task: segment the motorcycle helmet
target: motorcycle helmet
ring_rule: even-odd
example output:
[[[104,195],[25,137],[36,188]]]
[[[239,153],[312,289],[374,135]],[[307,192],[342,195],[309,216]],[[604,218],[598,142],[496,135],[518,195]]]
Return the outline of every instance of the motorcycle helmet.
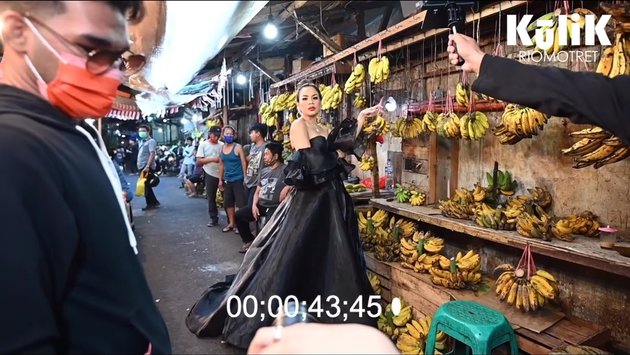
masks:
[[[149,185],[152,187],[157,187],[159,185],[160,181],[159,177],[157,175],[153,175],[153,176],[149,181]]]

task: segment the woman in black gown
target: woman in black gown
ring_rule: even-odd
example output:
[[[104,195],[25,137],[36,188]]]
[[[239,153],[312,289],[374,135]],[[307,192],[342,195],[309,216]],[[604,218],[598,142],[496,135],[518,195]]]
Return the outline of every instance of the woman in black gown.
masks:
[[[209,319],[212,324],[223,324],[222,334],[227,343],[246,349],[259,328],[273,323],[273,316],[268,309],[275,313],[278,304],[270,305],[271,296],[284,301],[291,295],[308,308],[312,305],[309,313],[323,323],[358,323],[376,326],[378,311],[372,304],[377,302],[367,276],[353,203],[343,184],[342,175],[352,169],[339,157],[352,150],[347,140],[341,145],[337,129],[331,137],[326,128],[317,123],[321,105],[321,93],[313,83],[305,83],[298,87],[298,107],[301,117],[292,124],[290,134],[291,143],[296,151],[285,168],[286,184],[294,186],[294,191],[283,202],[253,242],[246,254],[240,269],[225,297]],[[344,120],[344,126],[352,131],[350,135],[350,144],[365,120],[375,116],[381,108],[380,104],[360,112],[357,120]],[[243,304],[246,296],[254,299],[258,309],[254,316],[247,317],[242,311],[238,315],[238,303]],[[227,314],[229,303],[231,316]],[[317,299],[322,302],[313,305]]]

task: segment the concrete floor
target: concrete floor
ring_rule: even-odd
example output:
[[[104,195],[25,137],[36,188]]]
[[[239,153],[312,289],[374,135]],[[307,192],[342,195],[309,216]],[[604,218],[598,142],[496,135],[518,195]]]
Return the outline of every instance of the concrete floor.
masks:
[[[240,237],[233,232],[223,233],[221,229],[227,225],[225,214],[221,211],[219,227],[208,228],[207,200],[203,198],[187,198],[176,177],[161,177],[161,184],[154,190],[161,204],[160,209],[144,212],[140,210],[145,204],[144,198],[134,198],[132,204],[141,259],[156,302],[166,322],[170,335],[173,353],[188,354],[236,354],[244,352],[221,342],[220,338],[200,339],[188,331],[185,324],[185,318],[190,308],[206,288],[216,282],[223,281],[225,275],[237,272],[244,254],[237,253],[242,244]],[[128,180],[133,191],[135,189],[136,177],[130,176]]]

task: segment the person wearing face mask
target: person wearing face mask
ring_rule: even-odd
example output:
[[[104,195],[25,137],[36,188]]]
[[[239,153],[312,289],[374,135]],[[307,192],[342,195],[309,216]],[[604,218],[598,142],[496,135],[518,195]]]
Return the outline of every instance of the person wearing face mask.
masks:
[[[14,167],[0,173],[0,195],[5,206],[0,211],[2,246],[0,250],[0,311],[3,321],[0,325],[0,353],[170,353],[171,349],[167,328],[156,306],[137,254],[136,240],[128,220],[115,167],[98,132],[83,120],[101,118],[111,110],[124,71],[127,76],[141,69],[145,58],[129,53],[128,20],[142,19],[143,6],[141,1],[0,1],[0,19],[2,23],[3,61],[4,74],[0,80],[0,148],[4,153],[0,159],[2,165]]]
[[[272,216],[278,206],[286,197],[291,188],[284,183],[285,176],[284,171],[285,165],[282,157],[283,145],[276,142],[270,142],[265,145],[263,160],[265,166],[260,173],[259,181],[254,194],[252,205],[239,209],[236,213],[236,225],[244,244],[238,252],[245,253],[248,249],[255,237],[252,233],[249,226],[250,222],[256,221],[261,217],[267,217]]]
[[[223,129],[223,136],[225,144],[221,150],[219,164],[219,188],[224,194],[224,205],[228,218],[228,224],[223,230],[223,232],[228,232],[236,229],[235,216],[235,208],[243,208],[246,204],[245,188],[243,183],[247,165],[245,154],[240,144],[234,142],[235,130],[232,126],[225,126]]]
[[[271,325],[274,319],[274,305],[258,308],[257,316],[252,318],[236,311],[234,304],[247,297],[271,303],[274,295],[284,299],[291,295],[313,312],[312,316],[322,323],[355,323],[376,327],[379,304],[368,279],[353,202],[343,185],[343,179],[353,168],[341,158],[348,154],[356,154],[359,150],[355,143],[357,138],[364,139],[360,134],[364,122],[375,117],[382,108],[381,103],[361,111],[356,119],[347,118],[331,132],[318,122],[321,109],[321,94],[315,84],[305,81],[297,86],[297,107],[301,117],[292,123],[290,133],[291,144],[296,150],[284,169],[284,183],[294,189],[280,204],[250,245],[239,270],[229,288],[213,294],[203,315],[196,315],[205,321],[203,334],[209,336],[222,336],[226,342],[240,348],[246,349],[259,328]],[[371,316],[350,311],[357,300],[362,300],[362,307],[370,312]],[[327,311],[317,312],[318,307]]]
[[[221,128],[217,126],[212,126],[209,130],[208,135],[208,139],[199,144],[196,157],[197,157],[196,164],[203,166],[205,177],[205,185],[208,203],[208,210],[210,221],[207,227],[213,227],[218,225],[218,208],[216,203],[216,199],[219,183],[219,156],[224,144],[218,140],[221,134]]]
[[[156,140],[152,138],[150,127],[143,124],[138,127],[138,136],[140,140],[138,149],[137,164],[138,170],[142,171],[146,176],[145,185],[145,195],[146,205],[142,210],[144,211],[158,208],[160,204],[155,195],[151,181],[151,180],[155,178],[156,162],[156,156],[157,144]]]

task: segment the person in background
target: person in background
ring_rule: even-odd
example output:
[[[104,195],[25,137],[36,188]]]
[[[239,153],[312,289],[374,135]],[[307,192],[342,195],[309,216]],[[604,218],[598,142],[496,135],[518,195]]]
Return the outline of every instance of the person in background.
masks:
[[[126,165],[126,169],[129,174],[134,175],[138,173],[137,164],[138,147],[135,140],[131,139],[128,141],[128,145],[125,152]]]
[[[151,137],[151,128],[147,125],[143,124],[138,127],[138,136],[141,141],[139,145],[137,163],[138,170],[142,171],[142,173],[146,174],[145,193],[146,206],[142,210],[144,211],[158,208],[160,204],[154,193],[153,188],[149,181],[155,177],[156,163],[156,158],[157,142]]]
[[[0,12],[4,75],[0,81],[0,165],[8,167],[0,175],[0,194],[4,206],[0,212],[2,247],[0,251],[0,312],[3,321],[0,325],[0,354],[28,353],[35,354],[118,354],[171,353],[168,331],[156,305],[137,254],[136,241],[121,198],[122,187],[101,136],[85,119],[103,117],[111,110],[122,77],[121,68],[129,75],[141,69],[145,58],[129,53],[128,20],[142,20],[143,6],[141,1],[0,1]]]
[[[200,143],[196,156],[196,165],[202,165],[205,175],[205,185],[208,203],[208,210],[210,221],[207,227],[213,227],[218,225],[218,208],[216,202],[216,197],[219,184],[219,157],[223,144],[219,139],[222,129],[218,126],[212,126],[209,130],[208,135],[208,139]]]
[[[185,142],[185,146],[182,148],[182,152],[183,158],[179,177],[183,179],[187,176],[192,176],[195,165],[195,159],[194,161],[195,156],[194,152],[195,148],[193,144],[193,140],[192,137],[187,137]]]
[[[118,167],[122,168],[124,163],[125,156],[124,155],[124,151],[121,146],[113,151],[113,161]]]
[[[574,72],[566,69],[524,64],[517,61],[484,53],[473,38],[459,34],[449,35],[449,44],[447,48],[450,62],[455,66],[462,58],[464,62],[462,70],[479,74],[478,78],[472,83],[472,90],[501,100],[526,106],[552,116],[568,117],[573,123],[597,125],[617,136],[626,144],[630,144],[630,75],[621,75],[612,79],[598,73],[588,72]]]
[[[276,142],[270,142],[265,145],[263,162],[265,166],[261,171],[259,182],[254,195],[252,206],[247,206],[236,211],[236,225],[244,244],[238,252],[245,253],[255,238],[250,229],[250,222],[254,221],[258,221],[260,217],[272,216],[278,206],[287,196],[291,188],[284,183],[285,176],[284,171],[285,165],[282,157],[283,145]]]
[[[186,175],[184,178],[184,184],[186,192],[188,197],[197,197],[197,189],[196,184],[204,183],[204,173],[203,166],[195,164],[194,169],[192,175]],[[196,149],[193,152],[194,156],[196,153]]]
[[[235,132],[234,128],[226,125],[223,129],[223,137],[225,143],[221,150],[219,165],[219,188],[224,194],[224,205],[228,218],[228,224],[223,230],[223,232],[236,231],[235,212],[235,208],[241,208],[245,206],[246,202],[245,190],[243,183],[247,165],[246,161],[245,154],[240,144],[234,142]]]
[[[260,123],[256,123],[249,129],[249,136],[251,143],[247,152],[247,167],[244,182],[246,191],[247,203],[246,205],[251,209],[254,197],[258,184],[261,170],[264,166],[263,157],[265,145],[265,138],[267,134],[267,126]]]

